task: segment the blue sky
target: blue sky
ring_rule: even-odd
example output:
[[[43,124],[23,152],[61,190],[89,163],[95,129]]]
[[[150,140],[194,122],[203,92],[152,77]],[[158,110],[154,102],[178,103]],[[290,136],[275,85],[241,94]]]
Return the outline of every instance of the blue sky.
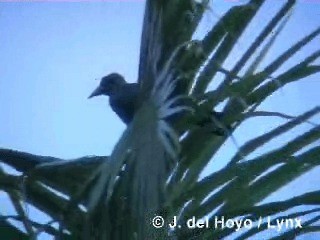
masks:
[[[109,155],[125,127],[109,107],[106,98],[96,98],[88,100],[88,96],[98,83],[98,79],[111,72],[121,72],[130,83],[136,81],[138,66],[140,38],[144,5],[144,1],[108,1],[106,2],[56,3],[50,2],[24,2],[0,3],[0,143],[0,147],[14,149],[42,155],[49,155],[68,159],[88,155]],[[296,115],[318,104],[320,99],[319,94],[320,84],[319,75],[287,87],[275,94],[262,105],[261,110],[280,111],[290,114]],[[317,27],[320,21],[320,3],[305,0],[299,1],[291,19],[266,61],[269,62],[297,40]],[[226,63],[226,67],[231,66],[239,55],[248,45],[270,16],[281,5],[275,5],[276,1],[268,1],[257,21],[252,24],[252,28],[238,44],[232,56]],[[282,122],[277,119],[256,121],[254,125],[249,122],[235,134],[237,142],[242,143],[258,133],[263,133],[276,124]],[[225,10],[236,2],[212,0],[212,8],[205,17],[196,36],[202,36]],[[287,198],[287,193],[297,194],[301,192],[297,187],[303,182],[305,190],[316,189],[317,184],[319,168],[272,197],[276,200]],[[211,163],[207,168],[205,174],[224,165],[225,161],[237,149],[231,142],[221,149],[221,161]],[[297,54],[289,66],[298,61],[320,45],[320,41],[318,37],[303,51]],[[300,131],[309,127],[305,125],[272,144],[265,147],[266,150],[281,144]]]
[[[143,4],[134,2],[130,3],[2,3],[0,15],[1,55],[0,63],[1,87],[0,107],[1,111],[1,128],[2,136],[0,140],[1,146],[23,150],[40,154],[45,154],[68,158],[91,154],[107,154],[111,152],[112,148],[124,126],[108,108],[106,98],[98,98],[88,101],[87,97],[98,83],[95,79],[100,78],[107,73],[115,71],[120,72],[130,81],[136,81],[136,70],[138,65],[139,41],[143,11]]]

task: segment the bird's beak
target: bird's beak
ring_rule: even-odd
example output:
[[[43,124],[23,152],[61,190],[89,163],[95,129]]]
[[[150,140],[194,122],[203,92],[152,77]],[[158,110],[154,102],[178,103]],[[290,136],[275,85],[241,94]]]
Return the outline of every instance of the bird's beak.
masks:
[[[99,85],[91,94],[88,98],[89,99],[96,96],[102,95],[103,92],[101,87]]]

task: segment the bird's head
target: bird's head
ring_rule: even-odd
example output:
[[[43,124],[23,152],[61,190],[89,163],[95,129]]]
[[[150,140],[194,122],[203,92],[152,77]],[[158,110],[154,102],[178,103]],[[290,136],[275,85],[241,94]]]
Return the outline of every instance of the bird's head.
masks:
[[[112,73],[102,78],[99,85],[91,94],[88,98],[90,98],[101,95],[105,95],[109,96],[114,95],[120,90],[122,86],[126,84],[124,77],[117,73]]]

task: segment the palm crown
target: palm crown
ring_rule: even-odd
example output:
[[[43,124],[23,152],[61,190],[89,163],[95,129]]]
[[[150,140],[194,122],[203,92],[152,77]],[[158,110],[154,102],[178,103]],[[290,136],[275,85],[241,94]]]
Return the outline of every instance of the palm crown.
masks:
[[[308,120],[319,112],[319,106],[296,117],[282,113],[261,111],[257,110],[263,101],[284,86],[320,72],[320,66],[314,62],[320,57],[320,50],[315,51],[299,62],[279,73],[279,68],[295,54],[320,34],[320,28],[315,30],[289,47],[260,71],[258,67],[288,20],[295,1],[286,1],[279,11],[273,16],[232,68],[225,68],[223,64],[240,37],[265,1],[261,0],[252,0],[245,4],[230,8],[202,39],[194,40],[192,37],[204,13],[209,7],[208,0],[158,1],[148,0],[146,4],[141,45],[139,72],[139,82],[141,89],[138,97],[139,109],[109,157],[86,157],[73,161],[63,162],[57,158],[35,156],[30,154],[1,149],[0,160],[25,173],[26,177],[23,182],[24,190],[19,196],[21,179],[1,171],[1,185],[14,197],[12,201],[19,207],[19,197],[45,211],[60,224],[60,231],[47,226],[40,229],[53,235],[74,239],[221,239],[234,233],[234,228],[217,228],[191,229],[183,224],[193,217],[201,218],[208,217],[208,223],[213,224],[216,218],[234,219],[238,217],[245,217],[260,227],[242,230],[237,238],[246,239],[268,228],[266,220],[268,216],[292,218],[313,214],[311,219],[304,223],[303,228],[290,229],[274,238],[285,239],[301,234],[319,230],[319,226],[313,224],[319,219],[319,207],[308,210],[299,210],[289,213],[281,213],[300,205],[320,205],[320,191],[309,192],[284,201],[262,204],[258,203],[280,188],[318,165],[319,146],[313,145],[320,137],[319,126]],[[214,160],[218,151],[229,138],[234,140],[233,133],[241,124],[255,116],[269,117],[274,116],[285,118],[286,122],[238,147],[238,151],[223,168],[201,179],[200,175],[210,161]],[[181,121],[182,131],[176,132],[166,118],[179,112],[193,112],[196,116],[199,111],[209,112],[223,102],[223,121],[216,121],[227,134],[217,135],[205,128],[190,128]],[[311,129],[292,138],[290,142],[253,158],[250,153],[306,121],[311,125]],[[155,215],[162,216],[166,224],[176,217],[182,228],[169,229],[168,224],[161,228],[156,228],[149,223]],[[28,225],[39,226],[27,220],[22,209],[19,213],[30,235],[35,233]],[[208,88],[210,82],[220,74],[224,75],[221,82],[214,90]],[[47,185],[70,197],[69,201],[48,190],[43,184]],[[178,102],[184,97],[196,102],[196,108]],[[86,210],[80,209],[79,204],[85,205]],[[68,172],[68,181],[63,177]],[[307,146],[307,151],[299,152]],[[61,231],[66,228],[70,233]]]

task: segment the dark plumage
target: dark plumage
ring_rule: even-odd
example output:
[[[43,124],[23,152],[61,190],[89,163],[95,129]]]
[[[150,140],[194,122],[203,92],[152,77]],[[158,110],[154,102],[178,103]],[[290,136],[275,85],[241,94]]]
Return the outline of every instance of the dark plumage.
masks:
[[[127,83],[123,77],[119,74],[115,73],[111,73],[101,79],[99,86],[95,89],[89,97],[90,98],[101,95],[109,96],[109,102],[112,109],[121,119],[124,123],[129,124],[132,120],[135,112],[137,100],[139,93],[139,85],[136,83]]]
[[[137,107],[139,92],[139,87],[138,83],[127,83],[124,78],[120,74],[116,73],[111,73],[101,79],[99,86],[95,89],[89,97],[90,98],[97,96],[104,95],[109,96],[109,102],[112,109],[120,118],[125,124],[129,124],[133,119]],[[223,117],[222,113],[213,111],[204,111],[199,108],[197,104],[192,101],[189,104],[185,102],[182,104],[189,105],[195,109],[196,115],[192,114],[180,113],[173,115],[167,118],[170,123],[174,125],[182,121],[190,127],[190,125],[208,129],[209,131],[218,135],[224,135],[226,131],[219,126],[219,122],[223,122]]]

